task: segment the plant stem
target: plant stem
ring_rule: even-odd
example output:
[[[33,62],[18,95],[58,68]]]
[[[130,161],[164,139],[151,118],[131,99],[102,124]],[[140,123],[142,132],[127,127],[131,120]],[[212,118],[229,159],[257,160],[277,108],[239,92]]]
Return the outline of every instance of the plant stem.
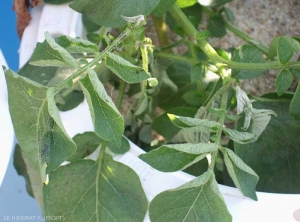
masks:
[[[125,81],[121,79],[120,82],[118,97],[116,105],[118,110],[120,111],[124,95],[126,87],[126,83]]]
[[[300,68],[300,62],[298,61],[294,62],[290,62],[283,64],[281,64],[276,61],[269,62],[263,63],[247,63],[231,61],[226,61],[225,63],[221,64],[218,65],[221,66],[233,69],[242,70],[258,70],[275,69],[279,69],[288,68],[286,69],[293,68]],[[199,63],[199,61],[189,58],[181,56],[174,55],[169,53],[159,52],[155,52],[155,56],[156,56],[173,60],[180,61],[188,63],[192,65]],[[209,64],[202,61],[200,61],[204,64],[209,65]],[[214,72],[217,70],[213,71]]]
[[[98,66],[100,61],[104,59],[106,57],[107,53],[113,51],[117,45],[118,46],[124,39],[126,39],[128,35],[133,29],[137,27],[137,25],[130,25],[132,26],[127,27],[124,32],[123,32],[108,46],[92,61],[83,67],[78,69],[77,71],[70,76],[64,80],[62,81],[54,87],[55,89],[55,93],[57,93],[65,87],[67,83],[71,81],[75,78],[86,72],[89,68],[92,68]]]
[[[193,40],[198,32],[197,29],[193,26],[186,16],[181,10],[176,3],[168,9],[173,18],[177,23],[180,27],[182,27],[186,34]],[[206,54],[209,59],[215,63],[224,63],[225,61],[224,59],[220,57],[211,45],[204,39],[200,39],[196,41],[196,45]]]
[[[221,142],[223,127],[225,121],[227,104],[228,96],[228,87],[226,86],[231,86],[231,84],[229,83],[221,88],[221,89],[224,88],[224,90],[223,91],[221,95],[221,100],[220,109],[225,111],[224,112],[223,115],[219,118],[218,122],[219,122],[221,126],[218,130],[216,134],[216,137],[217,139],[215,143],[221,146]],[[213,170],[216,160],[218,154],[218,150],[216,151],[214,151],[211,155],[211,162],[209,166],[209,169]],[[210,100],[213,101],[213,98]]]
[[[223,127],[225,121],[226,113],[227,104],[228,96],[228,86],[223,93],[221,95],[221,100],[220,109],[225,111],[224,112],[223,115],[220,117],[218,122],[222,125],[221,126],[218,130],[216,134],[217,139],[216,143],[219,145],[221,145],[221,139],[222,135]],[[228,85],[224,85],[227,86],[232,84],[226,84]]]
[[[152,17],[156,31],[159,40],[160,46],[165,46],[169,44],[169,39],[167,33],[167,27],[164,21],[163,17],[159,17],[153,16]]]
[[[232,32],[236,35],[250,44],[256,47],[265,54],[268,54],[269,52],[269,48],[263,44],[250,37],[250,36],[246,34],[230,23],[226,21],[225,22],[226,28]]]
[[[299,68],[300,66],[300,62],[291,62],[284,64],[279,64],[278,62],[256,63],[244,63],[240,62],[228,61],[220,57],[214,49],[206,40],[202,39],[198,40],[197,39],[197,44],[207,56],[211,62],[215,64],[217,67],[221,67],[221,66],[230,68],[235,69],[240,69],[259,70],[272,69],[293,68]],[[181,10],[175,3],[169,10],[172,16],[177,23],[177,24],[181,26],[186,33],[192,38],[197,34],[197,30],[195,28],[189,21],[185,15]]]
[[[230,23],[226,21],[225,22],[226,28],[232,32],[236,35],[252,45],[253,45],[263,52],[264,54],[268,54],[269,52],[269,48],[263,44],[258,41],[257,41],[248,35],[246,34]],[[202,10],[211,17],[216,15],[217,14],[211,11],[211,10],[206,7],[202,7]]]
[[[206,100],[206,96],[205,89],[203,85],[202,79],[201,78],[198,82],[197,80],[197,88],[200,93],[202,102],[203,105]],[[195,46],[193,42],[189,41],[187,43],[188,49],[189,47],[190,56],[193,60],[197,60],[197,54]]]
[[[183,38],[175,42],[160,48],[158,49],[161,51],[167,50],[182,44],[186,42],[187,41],[186,38]]]

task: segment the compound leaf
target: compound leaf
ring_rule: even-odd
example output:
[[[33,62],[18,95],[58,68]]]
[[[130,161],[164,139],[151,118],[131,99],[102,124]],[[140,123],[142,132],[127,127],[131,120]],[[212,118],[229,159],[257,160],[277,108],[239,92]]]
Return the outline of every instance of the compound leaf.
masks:
[[[264,63],[264,59],[260,50],[253,46],[247,45],[243,45],[235,50],[233,54],[232,60],[237,62],[254,63]],[[241,70],[233,69],[232,72],[232,76],[237,78],[240,79],[249,79],[257,77],[263,74],[266,70]]]

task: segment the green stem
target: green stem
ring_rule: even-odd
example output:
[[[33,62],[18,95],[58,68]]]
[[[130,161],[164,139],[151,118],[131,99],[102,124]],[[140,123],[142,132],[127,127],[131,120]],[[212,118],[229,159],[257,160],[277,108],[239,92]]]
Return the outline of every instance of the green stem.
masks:
[[[263,44],[250,37],[250,36],[246,34],[230,23],[226,21],[225,22],[226,28],[245,41],[254,46],[264,53],[265,54],[269,54],[269,48]]]
[[[78,69],[77,71],[67,78],[54,87],[55,89],[55,93],[57,93],[64,88],[67,84],[67,83],[71,81],[77,77],[84,73],[90,68],[96,67],[100,64],[98,63],[105,58],[108,52],[110,52],[114,50],[116,46],[118,46],[128,35],[133,29],[137,27],[136,25],[132,25],[132,26],[127,27],[124,32],[123,32],[108,46],[92,61],[88,64],[83,67]]]
[[[294,62],[290,62],[283,64],[281,64],[276,61],[269,62],[263,63],[247,63],[231,61],[226,61],[225,63],[221,64],[218,65],[221,66],[233,69],[242,70],[258,70],[275,69],[279,69],[288,68],[286,69],[293,68],[300,68],[300,62],[298,61]],[[173,60],[180,61],[188,63],[192,65],[199,63],[199,61],[189,58],[168,53],[160,52],[155,52],[155,56],[156,56]],[[200,61],[204,64],[208,65],[210,64]],[[216,69],[215,71],[212,72],[216,72]]]
[[[183,38],[175,42],[160,48],[158,49],[161,51],[168,50],[172,48],[182,44],[186,42],[187,41],[186,38]]]
[[[152,17],[156,31],[159,40],[160,46],[165,46],[169,44],[169,39],[167,33],[167,27],[164,21],[163,17],[159,17],[153,16]]]
[[[218,122],[219,122],[221,126],[218,130],[216,134],[216,137],[217,139],[215,143],[221,146],[221,142],[223,127],[225,121],[227,104],[228,96],[228,87],[226,86],[230,86],[232,84],[228,84],[224,86],[220,89],[222,89],[223,87],[224,89],[221,95],[221,100],[220,109],[225,111],[224,112],[223,115],[220,117]],[[208,169],[213,170],[216,160],[218,154],[218,150],[216,151],[214,151],[211,155],[211,162]],[[211,100],[212,101],[213,97]]]
[[[169,8],[169,11],[173,18],[180,27],[182,27],[185,32],[189,37],[190,39],[194,39],[196,35],[198,32],[197,30],[188,19],[186,16],[178,6],[179,5],[175,4]],[[211,45],[204,39],[200,39],[196,41],[196,45],[206,54],[209,59],[215,63],[219,63],[224,62],[224,59],[220,57]]]
[[[232,32],[236,35],[250,44],[253,45],[263,52],[264,54],[268,54],[269,52],[269,48],[261,43],[257,41],[248,35],[246,34],[230,23],[226,21],[225,22],[226,28]],[[202,11],[203,11],[211,17],[214,16],[216,16],[216,13],[215,13],[206,7],[202,7]]]
[[[201,97],[202,103],[203,105],[206,100],[206,96],[205,89],[203,85],[202,79],[201,78],[198,82],[197,80],[197,84],[198,92],[199,90]],[[190,56],[193,60],[197,60],[197,54],[195,46],[193,42],[189,41],[188,41],[187,45],[189,49]]]
[[[188,41],[187,44],[189,55],[192,59],[197,60],[197,54],[195,46],[193,42],[192,41]]]
[[[218,130],[216,134],[216,139],[217,137],[216,143],[219,145],[221,145],[221,139],[222,135],[223,127],[225,121],[226,113],[227,104],[228,96],[228,86],[225,91],[221,94],[221,100],[220,109],[224,111],[223,115],[220,117],[218,122],[222,125],[221,126]],[[226,84],[228,85],[224,85],[227,86],[232,84]]]
[[[208,70],[209,70],[211,71],[215,73],[219,70],[214,66],[213,66],[208,63],[203,61],[199,61],[195,59],[191,58],[189,58],[182,56],[175,55],[170,53],[160,52],[155,52],[154,54],[155,56],[168,59],[178,61],[189,63],[189,64],[194,65],[198,64],[200,62],[206,66],[207,66]]]
[[[119,89],[118,97],[116,105],[118,110],[120,111],[124,95],[126,87],[126,82],[124,80],[120,80],[120,84]]]

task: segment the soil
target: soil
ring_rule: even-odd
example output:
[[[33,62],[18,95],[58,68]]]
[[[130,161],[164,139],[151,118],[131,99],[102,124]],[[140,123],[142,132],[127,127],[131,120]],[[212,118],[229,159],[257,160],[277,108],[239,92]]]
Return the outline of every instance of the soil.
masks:
[[[253,38],[268,46],[274,37],[281,35],[292,36],[300,36],[300,27],[299,23],[300,19],[300,0],[263,0],[265,1],[257,0],[236,0],[226,5],[232,10],[232,11],[235,16],[235,20],[234,25]],[[252,80],[241,80],[242,86],[247,93],[254,95],[260,95],[275,91],[275,80],[279,70],[270,70],[264,75]],[[229,32],[225,37],[216,39],[211,39],[212,46],[217,46],[225,49],[231,47],[236,47],[246,43],[244,41],[233,35],[234,34]],[[296,81],[291,88],[292,91],[295,91]]]

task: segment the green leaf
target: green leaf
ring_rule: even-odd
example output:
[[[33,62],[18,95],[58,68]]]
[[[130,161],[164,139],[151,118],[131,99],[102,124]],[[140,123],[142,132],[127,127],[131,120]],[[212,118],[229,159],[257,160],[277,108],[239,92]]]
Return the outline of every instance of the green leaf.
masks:
[[[231,8],[225,7],[224,6],[224,11],[227,18],[231,23],[234,23],[235,18],[233,12],[229,9]]]
[[[272,39],[269,49],[268,58],[271,59],[277,56],[277,50],[279,37],[276,37]]]
[[[202,81],[203,78],[205,77],[207,70],[206,66],[204,66],[200,63],[199,63],[195,65],[194,65],[191,70],[190,79],[191,77],[191,82],[195,82]]]
[[[200,92],[195,90],[192,90],[187,92],[182,96],[185,101],[192,106],[199,107],[202,105],[202,96]]]
[[[70,67],[68,66],[74,67],[78,67],[77,61],[69,54],[69,52],[56,43],[49,33],[45,31],[45,39],[43,43],[37,43],[37,46],[30,60],[30,64],[32,65],[39,66],[55,66]]]
[[[292,84],[293,80],[293,76],[291,72],[287,69],[282,69],[278,75],[276,79],[276,88],[278,96],[281,96]]]
[[[152,222],[186,221],[221,222],[229,222],[233,220],[227,209],[223,199],[218,190],[217,183],[212,175],[206,172],[205,174],[182,186],[175,189],[162,192],[155,197],[150,204],[149,211],[150,218]]]
[[[14,167],[19,175],[24,177],[26,184],[26,190],[28,194],[32,197],[34,197],[33,190],[31,184],[30,178],[28,174],[25,162],[23,158],[21,149],[19,145],[17,143],[14,150],[13,159],[13,163]]]
[[[203,143],[193,144],[188,143],[184,144],[180,144],[164,145],[160,147],[145,154],[142,154],[138,157],[156,169],[165,172],[172,172],[180,170],[185,168],[199,161],[205,157],[205,156],[211,152],[218,150],[219,146],[215,144]]]
[[[203,0],[198,0],[199,3],[204,6],[215,7],[217,7],[225,4],[232,1],[234,0],[209,0],[211,1]]]
[[[101,28],[101,26],[95,23],[90,20],[85,16],[82,16],[82,22],[85,28],[88,33],[95,32]]]
[[[277,50],[278,59],[281,64],[284,64],[288,62],[292,57],[294,53],[294,51],[290,41],[285,37],[279,37],[278,41]]]
[[[55,37],[55,42],[59,45],[65,49],[70,53],[92,53],[97,54],[98,52],[98,46],[93,43],[89,41],[82,39],[78,38],[74,38],[67,36],[64,35],[56,38]]]
[[[196,108],[186,107],[177,107],[166,111],[166,112],[155,119],[154,120],[152,124],[152,129],[153,129],[167,140],[171,140],[180,130],[180,128],[174,125],[171,121],[167,114],[167,113],[181,116],[192,117],[197,113],[197,109]]]
[[[46,3],[57,5],[64,4],[72,1],[74,0],[44,0],[45,4]]]
[[[278,58],[279,62],[283,64],[289,61],[292,57],[294,53],[300,51],[300,44],[296,39],[286,36],[281,36],[273,39],[270,45],[269,51],[268,58],[272,58],[276,56],[278,56]]]
[[[255,135],[247,132],[240,132],[236,130],[234,130],[227,128],[223,128],[223,132],[232,140],[238,143],[242,143],[241,144],[252,142],[253,138],[254,140]]]
[[[16,143],[14,155],[13,164],[18,174],[19,175],[24,177],[26,184],[26,189],[29,195],[31,196],[37,201],[41,208],[43,214],[44,209],[43,205],[43,196],[42,189],[44,185],[41,181],[39,173],[37,171],[28,160],[22,153],[22,151],[19,145],[17,144]]]
[[[226,149],[221,149],[224,156],[224,161],[227,168],[229,174],[237,188],[242,192],[244,196],[249,197],[252,199],[257,200],[256,191],[255,193],[255,188],[259,179],[258,175],[248,166],[232,151],[230,149],[224,148]]]
[[[210,132],[211,131],[216,132],[219,128],[221,126],[218,122],[206,120],[207,119],[201,119],[186,117],[178,116],[171,114],[167,114],[174,125],[180,128],[185,128],[194,131],[206,131]]]
[[[289,114],[295,118],[295,119],[299,120],[300,118],[300,85],[299,82],[295,93],[291,102],[289,110]]]
[[[209,38],[211,35],[210,31],[206,30],[205,30],[198,32],[195,37],[197,39],[195,40],[200,40]]]
[[[163,1],[161,0],[159,3],[152,12],[153,15],[159,17],[163,16],[164,14],[168,9],[169,8],[177,1],[175,0],[163,0]]]
[[[106,62],[106,66],[114,73],[123,80],[128,83],[137,83],[147,79],[150,77],[141,67],[137,66],[134,65],[129,62],[121,57],[115,54],[111,53],[107,53]]]
[[[211,17],[210,17],[208,21],[207,29],[210,33],[212,37],[221,37],[225,35],[226,35],[226,28],[224,19],[219,15]]]
[[[73,109],[79,105],[79,104],[83,102],[84,98],[84,95],[82,91],[80,91],[74,90],[66,96],[62,98],[64,102],[63,104],[58,103],[57,106],[60,111],[67,111]]]
[[[197,0],[177,0],[176,3],[180,8],[184,8],[192,6],[197,3]]]
[[[247,45],[243,45],[235,50],[233,54],[232,61],[250,63],[264,63],[265,61],[260,50],[253,46]],[[237,78],[240,79],[249,79],[257,77],[263,74],[266,70],[238,70],[234,69],[233,71],[232,69],[232,76]]]
[[[45,215],[50,216],[62,216],[67,222],[98,221],[108,222],[119,221],[143,221],[147,210],[147,200],[138,177],[136,173],[129,167],[121,163],[115,161],[106,153],[102,161],[95,162],[91,160],[84,160],[75,162],[61,167],[49,176],[51,183],[43,189],[45,204]]]
[[[98,78],[96,73],[91,69],[88,70],[88,75],[80,80],[81,85],[89,106],[91,114],[95,132],[99,137],[105,141],[110,142],[117,147],[121,146],[121,140],[124,130],[124,120],[111,99],[107,94],[104,87]]]
[[[54,100],[45,87],[18,75],[10,70],[5,70],[6,81],[8,86],[9,104],[12,120],[17,138],[23,153],[39,173],[41,178],[42,182],[46,182],[46,175],[58,167],[63,162],[75,152],[76,147],[72,140],[68,136],[64,130],[58,115],[58,111],[55,105]]]
[[[76,143],[77,149],[75,153],[67,160],[71,162],[81,160],[95,151],[100,144],[101,143],[101,139],[93,132],[85,132],[82,134],[78,134],[73,137],[73,141]]]
[[[136,16],[141,14],[146,16],[159,4],[160,0],[125,0],[127,1],[112,0],[108,1],[104,0],[96,0],[98,1],[90,0],[74,0],[70,5],[71,8],[80,13],[84,15],[89,19],[95,23],[102,26],[109,27],[117,28],[126,26],[127,22],[122,19],[121,16],[128,16],[126,17]]]
[[[101,35],[94,33],[87,33],[87,34],[86,36],[89,41],[93,43],[98,45],[100,42],[102,38]]]
[[[116,146],[113,144],[112,143],[108,143],[107,146],[113,153],[118,154],[123,154],[127,152],[130,148],[130,143],[129,145],[128,139],[127,139],[123,136],[121,140],[121,144],[120,146]]]
[[[19,75],[27,78],[38,83],[46,86],[50,80],[54,77],[56,72],[58,68],[56,67],[42,67],[30,65],[28,61],[19,71],[18,69],[18,73]]]
[[[282,193],[300,193],[300,179],[299,175],[300,167],[300,149],[299,145],[300,141],[300,121],[295,119],[289,115],[289,110],[290,102],[276,102],[276,100],[268,100],[271,102],[263,102],[259,101],[252,104],[257,109],[270,109],[277,113],[277,118],[272,118],[266,128],[256,142],[248,144],[242,144],[234,143],[234,149],[236,154],[259,175],[260,179],[257,186],[258,191]],[[238,123],[237,128],[243,124],[242,118]]]
[[[189,154],[173,149],[162,147],[163,148],[153,150],[146,154],[142,154],[138,157],[156,169],[163,172],[175,172],[179,170],[181,170],[204,158],[205,156],[198,155],[194,154]]]
[[[150,124],[146,124],[144,125],[143,125],[139,132],[139,139],[143,142],[147,144],[150,144],[152,140],[152,133],[151,126]]]

